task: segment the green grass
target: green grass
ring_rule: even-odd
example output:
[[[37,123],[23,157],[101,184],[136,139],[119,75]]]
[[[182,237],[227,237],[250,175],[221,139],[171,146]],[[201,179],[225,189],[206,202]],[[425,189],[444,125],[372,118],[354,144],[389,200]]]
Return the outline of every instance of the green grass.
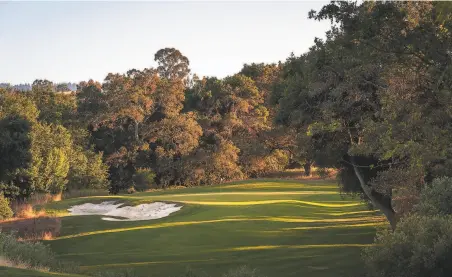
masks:
[[[100,216],[63,216],[61,236],[55,240],[47,242],[56,253],[59,259],[77,262],[81,265],[83,274],[90,275],[103,270],[123,270],[131,267],[138,276],[152,276],[165,277],[181,275],[189,268],[197,274],[220,276],[229,269],[244,265],[257,269],[268,277],[285,276],[307,276],[316,277],[361,276],[363,269],[359,260],[362,247],[372,243],[377,226],[386,225],[385,221],[377,212],[369,211],[356,199],[341,197],[334,182],[307,181],[256,180],[217,186],[191,188],[106,197],[96,196],[70,199],[50,204],[44,208],[60,213],[72,205],[88,202],[100,202],[113,198],[131,204],[159,201],[177,202],[185,205],[180,211],[160,220],[129,222],[115,222],[103,221]]]
[[[4,267],[0,267],[0,276],[17,277],[87,277],[82,275],[68,274],[60,273],[42,272],[33,270]]]

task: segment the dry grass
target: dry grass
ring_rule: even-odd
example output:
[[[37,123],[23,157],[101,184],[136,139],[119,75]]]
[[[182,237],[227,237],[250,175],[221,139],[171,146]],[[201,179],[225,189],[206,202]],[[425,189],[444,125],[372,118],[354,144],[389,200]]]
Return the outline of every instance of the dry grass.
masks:
[[[6,267],[10,267],[22,269],[31,269],[44,272],[49,272],[50,270],[49,268],[45,267],[33,267],[28,264],[21,262],[13,262],[4,257],[0,256],[0,266]]]
[[[62,197],[61,193],[56,195],[48,194],[38,193],[33,195],[26,199],[15,200],[11,201],[10,205],[14,213],[15,218],[33,218],[46,216],[45,210],[35,210],[34,207],[38,205],[43,205],[55,201],[61,201]]]
[[[14,213],[14,217],[0,222],[0,230],[3,232],[17,232],[19,240],[30,240],[34,241],[41,240],[50,240],[59,235],[61,227],[61,219],[59,218],[49,216],[44,209],[35,209],[35,205],[42,205],[54,201],[59,201],[63,198],[61,194],[51,195],[53,194],[35,194],[24,200],[17,200],[11,201],[11,207]]]
[[[304,180],[330,180],[335,178],[337,173],[337,170],[330,168],[324,170],[325,175],[323,175],[319,169],[315,167],[312,167],[311,174],[310,176],[305,176],[304,170],[299,168],[291,169],[283,170],[285,171],[273,172],[269,173],[262,177],[271,178],[285,179]]]
[[[50,240],[56,237],[60,234],[61,226],[61,219],[56,217],[40,217],[36,218],[18,219],[0,222],[0,229],[4,232],[18,232],[18,237],[24,240],[30,240],[34,241],[41,240]]]
[[[109,194],[107,190],[95,189],[85,189],[83,190],[77,190],[67,191],[60,195],[60,200],[62,199],[66,199],[82,197],[93,196],[105,196]]]
[[[42,210],[36,211],[31,204],[24,204],[17,206],[15,212],[15,217],[18,218],[25,218],[23,219],[42,217],[46,215],[46,214],[45,210]]]
[[[30,267],[26,264],[22,263],[14,263],[6,258],[1,256],[0,257],[0,266],[9,267],[11,267],[23,269],[27,269]]]
[[[57,202],[62,200],[62,193],[58,193],[60,194],[52,195],[51,201],[52,199],[52,202]]]

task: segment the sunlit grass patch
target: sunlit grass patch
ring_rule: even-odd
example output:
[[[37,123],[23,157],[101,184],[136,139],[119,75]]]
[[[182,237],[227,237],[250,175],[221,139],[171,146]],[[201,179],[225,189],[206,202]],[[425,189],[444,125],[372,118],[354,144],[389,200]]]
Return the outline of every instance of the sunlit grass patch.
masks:
[[[306,244],[308,245],[265,245],[251,246],[237,247],[220,250],[218,251],[250,251],[261,250],[286,249],[302,249],[323,248],[336,248],[359,247],[359,248],[371,246],[374,244],[324,244],[312,245]]]
[[[222,201],[197,201],[181,200],[180,202],[182,203],[200,205],[224,206],[239,206],[258,205],[281,204],[287,203],[291,203],[307,205],[322,207],[329,207],[333,208],[342,207],[352,207],[362,205],[359,203],[330,203],[326,202],[324,203],[320,202],[316,202],[297,200],[273,200],[251,201],[226,201],[228,202]]]
[[[337,189],[337,186],[333,185],[321,185],[313,184],[295,183],[291,183],[277,182],[273,183],[269,182],[264,182],[262,183],[237,184],[233,184],[227,185],[222,186],[223,189],[300,189],[328,189],[332,190]]]
[[[163,219],[135,222],[112,222],[102,221],[100,216],[71,216],[63,218],[61,235],[47,242],[62,260],[77,261],[88,275],[108,268],[114,270],[133,268],[139,277],[178,276],[188,267],[208,275],[218,276],[229,269],[245,264],[264,272],[267,277],[292,276],[305,276],[320,277],[337,276],[337,272],[346,272],[350,275],[361,275],[360,268],[350,267],[350,260],[359,259],[361,248],[373,242],[373,235],[376,229],[387,224],[377,211],[368,211],[363,203],[358,199],[340,196],[334,182],[318,181],[284,182],[260,180],[248,182],[237,182],[224,185],[148,192],[131,194],[74,198],[52,203],[44,208],[64,211],[71,206],[86,203],[100,203],[104,201],[117,201],[126,205],[134,205],[156,201],[179,203],[184,206],[181,210]]]

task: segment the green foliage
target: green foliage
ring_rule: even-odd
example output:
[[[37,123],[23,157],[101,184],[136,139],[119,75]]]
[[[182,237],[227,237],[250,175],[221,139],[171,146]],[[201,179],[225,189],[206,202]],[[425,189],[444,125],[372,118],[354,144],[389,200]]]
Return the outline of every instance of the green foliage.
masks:
[[[161,49],[155,53],[154,60],[158,62],[158,67],[157,69],[161,77],[169,79],[183,79],[187,77],[190,72],[189,66],[189,62],[188,58],[183,55],[180,51],[174,48],[165,48]]]
[[[6,259],[13,264],[18,265],[24,265],[29,268],[58,270],[58,263],[56,260],[54,255],[49,246],[47,246],[39,242],[18,241],[14,234],[7,234],[0,231],[0,256]]]
[[[137,191],[145,191],[151,188],[155,184],[154,179],[156,175],[151,169],[147,168],[141,168],[137,169],[133,177],[134,187]]]
[[[28,97],[22,93],[6,91],[6,92],[0,94],[0,118],[4,118],[9,116],[13,116],[19,117],[32,122],[36,121],[38,117],[40,112],[35,103]]]
[[[33,128],[32,137],[32,146],[31,150],[32,156],[32,163],[29,172],[33,188],[39,191],[56,193],[60,192],[64,189],[67,182],[67,176],[70,168],[69,159],[72,143],[70,134],[67,129],[60,125],[35,124]]]
[[[318,168],[316,172],[321,179],[324,179],[328,177],[329,175],[328,170],[324,168]]]
[[[37,80],[34,84],[32,93],[19,93],[12,91],[3,91],[0,98],[1,105],[0,114],[0,187],[7,198],[26,197],[36,192],[48,192],[57,193],[67,189],[66,185],[69,181],[71,189],[89,188],[93,189],[104,188],[108,185],[108,177],[107,168],[102,159],[102,154],[93,152],[89,147],[89,142],[84,131],[71,126],[84,124],[75,124],[73,115],[75,99],[72,95],[61,94],[54,91],[53,84],[47,81]],[[62,126],[67,124],[68,128]]]
[[[386,231],[379,233],[375,241],[376,245],[365,249],[363,258],[366,266],[369,277],[416,277],[433,276],[442,277],[451,276],[452,272],[452,265],[450,261],[452,258],[452,217],[428,216],[419,216],[415,215],[406,218],[401,221],[394,232]]]
[[[341,170],[340,176],[350,184],[346,190],[361,193],[385,214],[395,227],[396,212],[392,204],[393,190],[403,191],[403,199],[414,199],[419,195],[422,184],[442,175],[450,175],[450,141],[452,137],[452,98],[450,92],[452,81],[449,74],[452,64],[449,56],[452,39],[450,21],[443,19],[449,16],[449,6],[427,2],[366,2],[360,3],[339,1],[328,4],[317,12],[313,11],[309,16],[317,20],[332,20],[331,30],[327,32],[325,40],[317,39],[309,51],[299,57],[289,56],[283,68],[283,78],[279,82],[275,96],[279,102],[277,122],[312,137],[310,157],[319,167],[335,167]],[[396,209],[399,217],[410,211],[413,204],[403,203],[403,209]]]
[[[19,117],[13,116],[8,116],[0,120],[0,190],[8,197],[17,196],[23,188],[27,178],[25,170],[30,165],[32,158],[30,151],[31,145],[31,140],[30,136],[31,130],[31,125],[29,121]]]
[[[416,212],[422,215],[428,216],[431,215],[452,215],[452,178],[448,177],[444,177],[440,178],[434,179],[432,183],[427,185],[421,192],[419,204],[416,207]]]
[[[47,80],[35,80],[32,86],[32,90],[29,94],[40,111],[39,116],[39,120],[47,123],[60,124],[69,124],[72,119],[72,116],[76,109],[76,99],[74,95],[70,94],[64,94],[57,91],[54,84]]]
[[[74,146],[70,155],[70,168],[67,176],[68,182],[66,186],[67,190],[99,189],[107,189],[109,184],[108,177],[108,166],[102,162],[102,153],[96,153],[91,150],[85,150],[78,146]]]
[[[0,221],[6,219],[10,218],[13,216],[13,212],[9,204],[9,203],[8,199],[3,196],[3,194],[0,194]]]

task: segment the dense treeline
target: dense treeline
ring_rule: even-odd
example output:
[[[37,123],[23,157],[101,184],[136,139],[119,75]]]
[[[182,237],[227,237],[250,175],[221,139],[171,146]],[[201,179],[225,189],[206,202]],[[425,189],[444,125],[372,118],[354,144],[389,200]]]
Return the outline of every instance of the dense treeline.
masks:
[[[30,91],[32,88],[32,84],[14,84],[14,85],[7,83],[0,83],[0,88],[13,89],[13,90],[22,91]],[[76,91],[77,87],[77,83],[57,83],[59,84],[54,84],[56,90],[60,92],[63,92]]]
[[[289,73],[283,82],[284,91],[279,100],[278,122],[297,129],[297,133],[306,133],[311,157],[318,165],[338,167],[343,190],[363,192],[366,198],[384,213],[394,228],[400,216],[410,211],[416,202],[422,187],[437,177],[452,175],[452,66],[451,46],[452,42],[451,4],[441,2],[365,2],[361,5],[345,2],[337,2],[325,6],[318,12],[311,12],[310,17],[317,20],[330,19],[333,23],[325,41],[319,39],[307,54],[288,59]]]
[[[210,77],[199,78],[195,75],[190,75],[189,60],[179,51],[173,48],[165,48],[156,53],[157,68],[133,69],[123,74],[108,74],[103,83],[90,80],[79,84],[76,93],[59,93],[57,86],[46,80],[35,80],[29,93],[8,88],[0,90],[0,133],[1,153],[0,182],[3,193],[7,198],[27,197],[36,192],[56,193],[66,190],[89,188],[107,188],[113,193],[148,189],[152,186],[163,187],[174,185],[204,185],[249,176],[254,177],[270,171],[280,170],[288,164],[290,158],[297,159],[290,147],[288,135],[273,126],[274,109],[270,102],[273,86],[280,77],[281,65],[254,64],[245,66],[238,74],[221,79]]]

